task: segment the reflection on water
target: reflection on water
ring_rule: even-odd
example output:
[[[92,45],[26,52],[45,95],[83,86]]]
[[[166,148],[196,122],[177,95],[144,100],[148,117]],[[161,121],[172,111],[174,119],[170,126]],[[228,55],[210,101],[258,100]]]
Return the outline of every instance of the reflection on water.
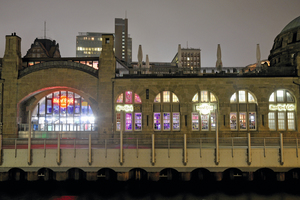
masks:
[[[281,200],[293,200],[300,199],[300,183],[284,182],[266,182],[262,183],[256,182],[207,182],[203,183],[195,182],[115,182],[91,182],[83,181],[77,182],[73,181],[59,182],[0,182],[0,200],[20,199],[25,200],[43,200],[47,199],[52,200],[94,200],[98,199],[113,200],[125,200],[129,199],[150,200],[206,200],[228,200],[232,199],[251,200],[260,200],[264,199]]]

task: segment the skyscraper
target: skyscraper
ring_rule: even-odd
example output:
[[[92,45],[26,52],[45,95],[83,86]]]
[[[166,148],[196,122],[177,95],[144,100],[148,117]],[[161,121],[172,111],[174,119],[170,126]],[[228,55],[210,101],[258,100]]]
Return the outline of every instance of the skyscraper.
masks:
[[[133,39],[129,38],[128,31],[128,20],[127,18],[123,19],[119,18],[115,18],[115,53],[116,57],[129,63],[131,63],[132,59],[131,48],[132,50],[132,40]]]

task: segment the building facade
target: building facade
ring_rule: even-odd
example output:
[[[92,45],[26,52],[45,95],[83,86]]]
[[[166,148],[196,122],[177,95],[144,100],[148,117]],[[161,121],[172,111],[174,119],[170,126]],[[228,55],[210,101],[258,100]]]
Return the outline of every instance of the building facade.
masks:
[[[94,68],[87,64],[89,58],[79,60],[68,58],[62,58],[37,61],[32,65],[23,64],[28,61],[21,57],[21,38],[15,34],[6,36],[5,54],[2,60],[1,85],[1,110],[2,134],[6,137],[26,137],[30,129],[34,137],[57,137],[57,133],[65,134],[65,137],[78,138],[86,137],[86,133],[92,133],[94,138],[104,137],[119,138],[121,130],[127,137],[149,137],[154,133],[157,137],[168,138],[182,137],[183,134],[208,138],[215,137],[217,131],[220,137],[246,137],[248,132],[253,137],[278,137],[278,133],[283,133],[285,137],[298,137],[298,132],[300,125],[299,89],[300,85],[299,75],[300,59],[300,53],[299,37],[296,38],[292,63],[282,66],[278,66],[271,61],[271,65],[267,67],[263,66],[251,71],[244,71],[230,70],[219,72],[212,72],[199,71],[195,73],[183,73],[179,69],[173,73],[166,74],[150,73],[152,74],[135,73],[135,69],[125,65],[117,59],[114,50],[114,36],[110,34],[102,34],[102,50],[97,63],[100,67]],[[300,24],[289,31],[299,33]],[[126,72],[121,76],[117,75],[121,71]],[[281,37],[284,32],[279,34],[276,38]],[[273,52],[269,55],[272,59]]]
[[[102,49],[102,33],[92,32],[80,32],[79,35],[76,36],[76,57],[99,57]]]

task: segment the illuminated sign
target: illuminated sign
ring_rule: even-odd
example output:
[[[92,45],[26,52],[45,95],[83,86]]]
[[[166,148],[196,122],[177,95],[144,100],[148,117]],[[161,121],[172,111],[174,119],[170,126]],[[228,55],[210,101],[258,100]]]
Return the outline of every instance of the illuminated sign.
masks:
[[[293,104],[270,104],[269,106],[269,110],[276,111],[276,110],[281,111],[286,111],[286,110],[290,111],[294,111],[295,109],[295,105]]]
[[[122,111],[129,112],[133,112],[134,108],[133,110],[133,105],[127,105],[121,106],[123,105],[117,105],[116,107],[116,111]]]
[[[73,98],[67,98],[66,96],[62,96],[59,98],[53,98],[53,103],[56,103],[60,105],[60,107],[65,108],[71,104],[73,104]]]
[[[210,113],[210,111],[212,111],[214,107],[210,105],[206,104],[203,104],[199,106],[196,106],[196,110],[199,111],[201,112],[199,113],[206,114]]]

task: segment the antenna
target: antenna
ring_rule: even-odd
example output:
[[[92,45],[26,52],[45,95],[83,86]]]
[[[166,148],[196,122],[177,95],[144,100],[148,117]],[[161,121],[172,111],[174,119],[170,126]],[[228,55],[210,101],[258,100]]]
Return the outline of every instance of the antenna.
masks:
[[[127,17],[127,10],[125,10],[125,20]]]
[[[46,21],[44,21],[44,39],[46,39]]]
[[[188,40],[187,42],[187,50],[188,48]]]

